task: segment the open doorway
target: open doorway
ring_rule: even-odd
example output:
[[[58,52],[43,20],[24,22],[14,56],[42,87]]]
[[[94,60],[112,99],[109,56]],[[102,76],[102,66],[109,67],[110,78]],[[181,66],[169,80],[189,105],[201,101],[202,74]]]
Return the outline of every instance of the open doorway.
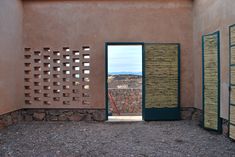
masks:
[[[142,95],[143,87],[143,43],[107,43],[106,46],[106,117],[108,121],[142,121],[143,99]]]

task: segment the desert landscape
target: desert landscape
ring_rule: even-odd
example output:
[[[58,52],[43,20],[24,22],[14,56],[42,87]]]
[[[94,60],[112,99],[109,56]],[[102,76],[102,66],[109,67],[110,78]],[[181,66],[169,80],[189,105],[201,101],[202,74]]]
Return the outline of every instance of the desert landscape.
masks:
[[[142,111],[142,76],[137,74],[119,74],[117,75],[109,75],[108,80],[109,103],[109,114],[112,115],[129,116],[133,115],[134,116],[141,115]]]

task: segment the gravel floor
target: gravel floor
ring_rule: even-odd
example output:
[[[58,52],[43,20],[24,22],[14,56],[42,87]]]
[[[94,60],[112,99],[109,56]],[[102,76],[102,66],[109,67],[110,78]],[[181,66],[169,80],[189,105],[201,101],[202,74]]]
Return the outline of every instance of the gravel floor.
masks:
[[[57,122],[53,123],[49,122],[39,122],[23,123],[0,130],[0,156],[3,157],[7,156],[20,157],[32,157],[37,156],[54,157],[52,156],[65,157],[96,156],[100,157],[104,156],[111,157],[113,156],[118,157],[157,157],[155,156],[164,157],[185,157],[183,156],[228,157],[235,156],[235,144],[222,135],[217,135],[214,133],[206,131],[189,121],[179,121],[177,122],[146,122],[124,123],[97,123],[75,122]]]

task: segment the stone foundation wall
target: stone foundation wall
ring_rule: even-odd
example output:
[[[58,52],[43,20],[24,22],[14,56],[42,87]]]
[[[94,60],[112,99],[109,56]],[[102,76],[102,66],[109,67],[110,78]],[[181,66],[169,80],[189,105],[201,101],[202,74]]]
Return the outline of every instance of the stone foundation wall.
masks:
[[[228,127],[229,125],[229,121],[225,119],[222,119],[222,131],[223,135],[226,135],[224,136],[229,137],[229,131]]]
[[[105,110],[101,110],[81,109],[21,109],[23,110],[19,110],[2,115],[0,115],[0,129],[8,126],[14,124],[16,124],[22,121],[96,121],[100,122],[101,121],[105,121]]]
[[[181,108],[181,119],[186,120],[192,120],[196,122],[202,127],[203,127],[203,117],[202,110],[194,108]],[[225,119],[222,119],[222,134],[227,137],[228,137],[229,131],[228,127],[229,123],[229,121]]]
[[[181,119],[184,120],[191,120],[196,121],[199,125],[203,126],[202,125],[203,119],[202,121],[203,116],[202,114],[202,110],[194,108],[181,108]]]
[[[105,121],[105,110],[98,110],[80,109],[25,109],[23,110],[22,111],[22,119],[25,121],[34,121],[32,120],[39,121]]]
[[[0,129],[6,127],[10,125],[15,124],[21,121],[22,119],[21,110],[16,110],[18,111],[15,111],[1,115],[0,116]]]
[[[23,110],[19,110],[2,115],[0,115],[0,129],[8,126],[14,124],[16,124],[22,121],[94,121],[101,122],[105,121],[105,110],[101,110],[79,109],[21,109]],[[202,110],[201,110],[194,108],[181,108],[181,119],[184,120],[190,120],[194,121],[198,123],[198,125],[202,126]],[[223,119],[223,133],[227,138],[228,136],[228,120]]]

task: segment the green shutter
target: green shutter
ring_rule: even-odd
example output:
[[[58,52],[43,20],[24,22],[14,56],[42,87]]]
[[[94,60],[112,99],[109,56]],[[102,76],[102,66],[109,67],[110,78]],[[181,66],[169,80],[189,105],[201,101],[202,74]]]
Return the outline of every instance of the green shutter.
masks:
[[[235,25],[233,25],[229,27],[229,38],[230,58],[230,91],[229,98],[230,96],[229,105],[229,137],[234,140],[235,140]]]
[[[203,61],[203,124],[204,128],[221,132],[221,128],[220,109],[220,68],[219,37],[219,32],[203,36],[202,41]]]

